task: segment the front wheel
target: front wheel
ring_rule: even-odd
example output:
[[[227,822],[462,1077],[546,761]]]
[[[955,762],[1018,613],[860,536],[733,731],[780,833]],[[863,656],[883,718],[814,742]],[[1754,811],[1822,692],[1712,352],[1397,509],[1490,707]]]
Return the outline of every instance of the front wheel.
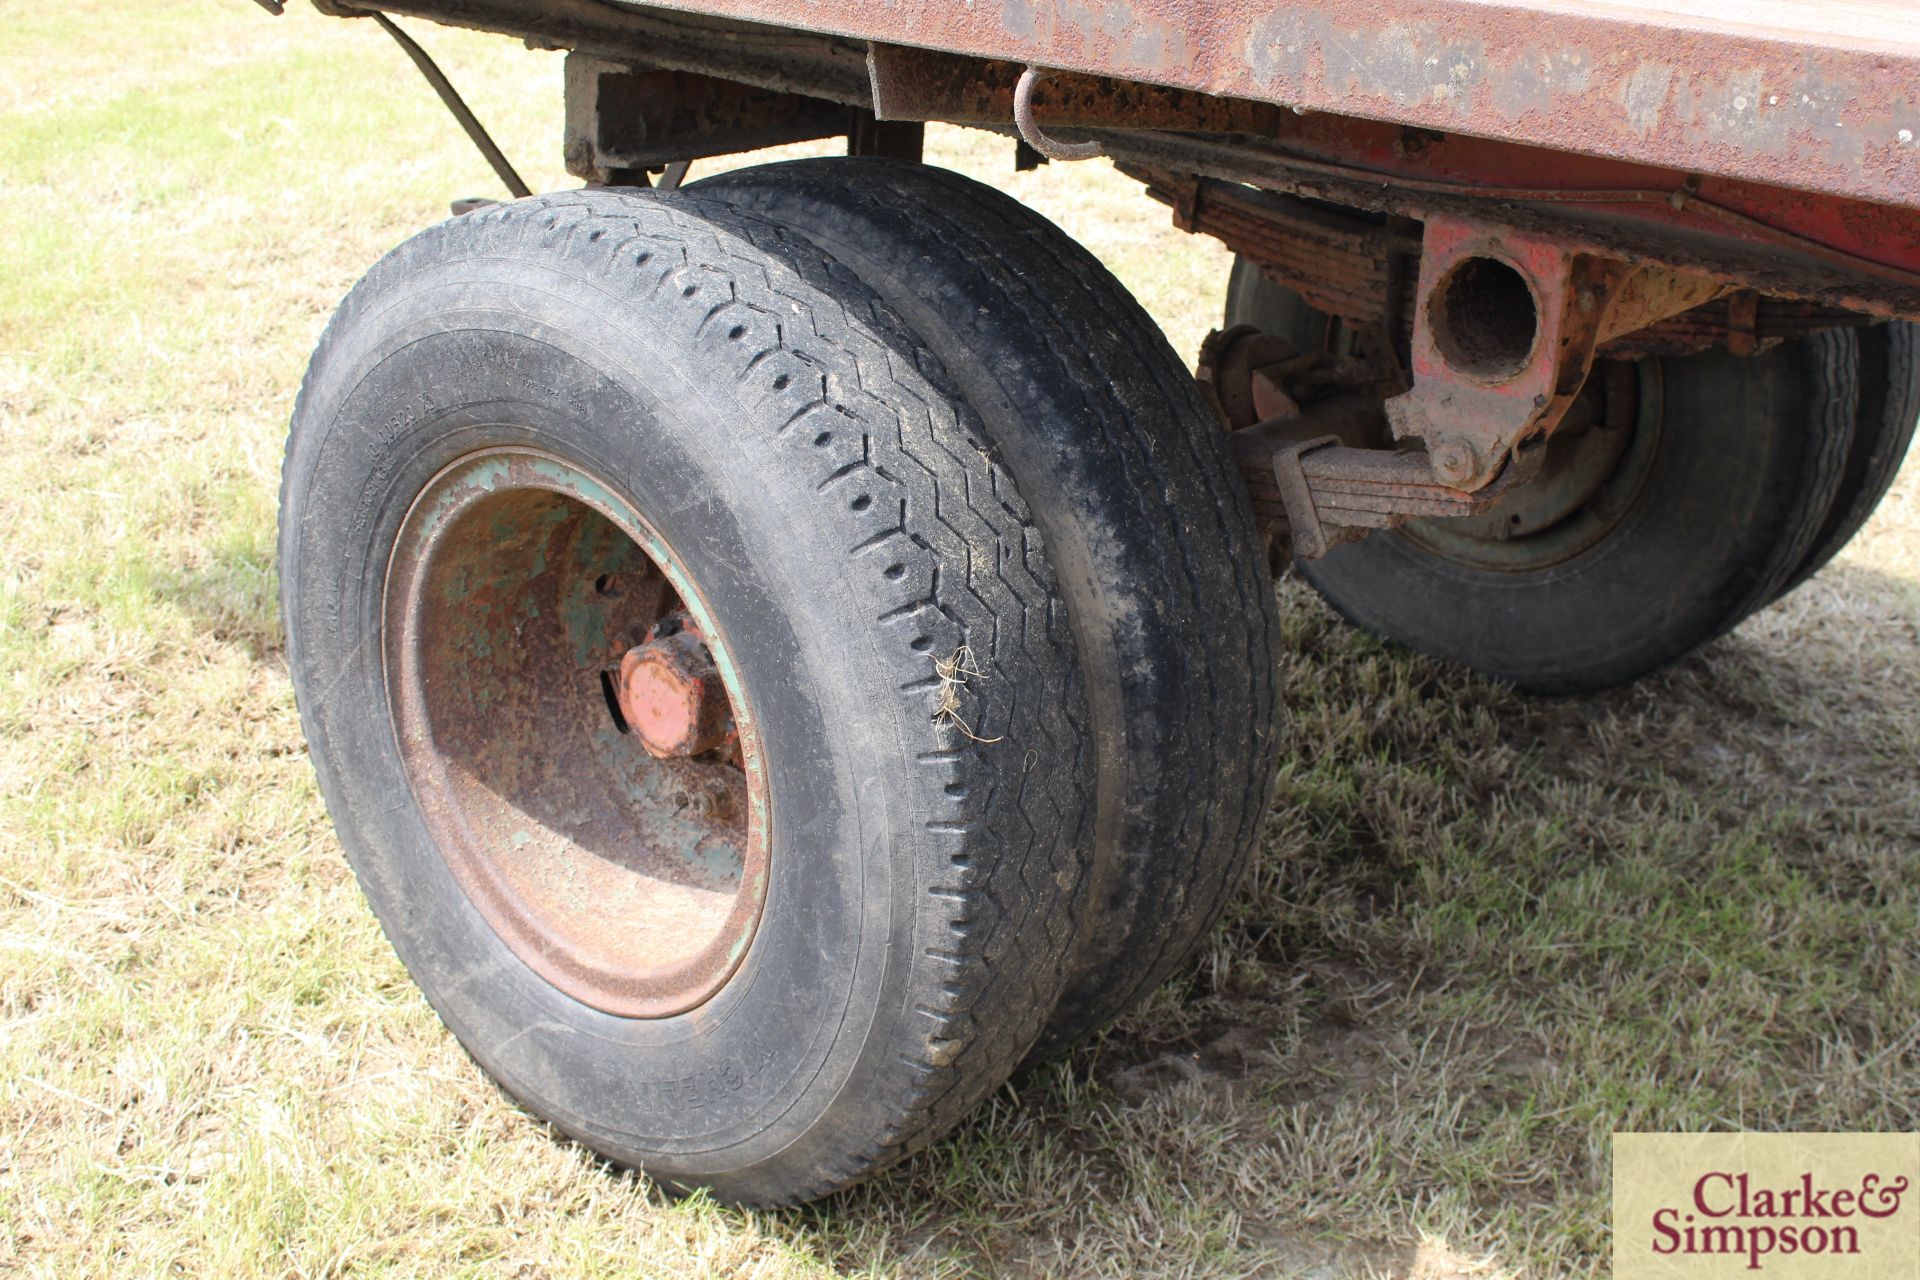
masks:
[[[613,1160],[744,1203],[795,1202],[847,1185],[929,1140],[1001,1082],[1034,1041],[1059,995],[1084,898],[1092,778],[1081,743],[1080,678],[1041,541],[978,423],[929,357],[865,289],[804,242],[696,200],[604,191],[515,202],[434,227],[387,256],[346,299],[317,350],[295,413],[285,471],[280,562],[292,677],[322,790],[367,896],[409,972],[478,1062],[529,1108]]]

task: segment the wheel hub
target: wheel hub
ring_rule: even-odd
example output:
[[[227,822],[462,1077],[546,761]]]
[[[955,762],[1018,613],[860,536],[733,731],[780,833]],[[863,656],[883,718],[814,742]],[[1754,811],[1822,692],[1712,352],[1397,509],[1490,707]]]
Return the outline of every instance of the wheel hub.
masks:
[[[670,619],[663,634],[629,650],[621,660],[618,699],[622,716],[648,752],[657,758],[690,757],[721,749],[733,728],[731,709],[720,673],[702,636],[689,620]]]
[[[1596,368],[1583,399],[1586,410],[1577,405],[1567,416],[1583,413],[1584,421],[1550,438],[1537,476],[1515,488],[1482,513],[1473,516],[1410,521],[1399,533],[1429,552],[1470,567],[1510,572],[1539,571],[1568,560],[1601,542],[1626,515],[1647,474],[1660,431],[1658,383],[1626,361],[1606,361]]]

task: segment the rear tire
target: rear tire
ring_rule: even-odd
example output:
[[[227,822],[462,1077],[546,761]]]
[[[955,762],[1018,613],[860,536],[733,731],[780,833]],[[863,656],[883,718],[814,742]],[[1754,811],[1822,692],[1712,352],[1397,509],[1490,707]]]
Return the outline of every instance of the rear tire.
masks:
[[[669,1183],[756,1205],[808,1200],[851,1183],[932,1139],[1001,1082],[1034,1042],[1060,993],[1084,898],[1093,790],[1076,658],[1028,510],[935,361],[858,282],[800,239],[688,197],[601,191],[519,201],[467,215],[419,234],[375,266],[344,301],[317,349],[295,412],[283,481],[280,567],[292,676],[321,788],[362,886],[405,965],[468,1052],[518,1100],[594,1150]],[[639,751],[601,682],[657,605],[660,574],[710,645],[741,742],[672,764]],[[730,894],[754,907],[691,985],[656,956],[693,956],[685,908]],[[746,834],[735,859],[720,818]]]
[[[980,416],[1043,532],[1087,680],[1099,777],[1092,911],[1083,927],[1069,982],[1035,1054],[1063,1050],[1113,1020],[1173,972],[1220,913],[1259,834],[1278,756],[1274,644],[1278,626],[1260,540],[1244,490],[1191,376],[1154,323],[1103,265],[1051,223],[1003,194],[943,169],[883,160],[838,158],[780,163],[721,175],[691,187],[807,235],[879,293],[936,352]]]
[[[1860,402],[1853,439],[1848,449],[1840,488],[1813,547],[1778,595],[1785,596],[1827,565],[1865,525],[1898,476],[1920,420],[1920,325],[1904,321],[1891,321],[1858,331]]]
[[[1310,306],[1299,294],[1269,280],[1254,262],[1236,255],[1230,274],[1225,303],[1225,326],[1249,324],[1265,332],[1285,339],[1297,353],[1320,350],[1326,339],[1330,317]]]
[[[1577,693],[1627,684],[1721,636],[1780,593],[1811,556],[1842,490],[1845,463],[1860,419],[1859,358],[1855,332],[1832,329],[1746,359],[1715,351],[1683,359],[1649,358],[1625,368],[1596,367],[1596,392],[1632,387],[1624,447],[1598,452],[1606,467],[1580,505],[1549,526],[1509,540],[1476,521],[1423,520],[1351,543],[1300,569],[1341,615],[1379,635],[1539,694]],[[1230,281],[1227,323],[1261,323],[1299,347],[1318,347],[1326,319],[1242,260]],[[1571,452],[1577,442],[1557,440],[1548,448]],[[1495,514],[1527,496],[1518,490]]]

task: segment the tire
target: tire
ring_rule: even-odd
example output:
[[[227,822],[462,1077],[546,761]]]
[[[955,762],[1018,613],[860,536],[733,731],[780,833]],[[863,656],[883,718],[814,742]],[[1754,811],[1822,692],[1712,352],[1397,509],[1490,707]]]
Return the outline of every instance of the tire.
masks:
[[[1864,526],[1897,477],[1920,420],[1920,325],[1904,321],[1892,321],[1858,331],[1860,401],[1854,435],[1848,450],[1839,492],[1810,550],[1779,595],[1784,597],[1824,567]]]
[[[1629,397],[1627,444],[1582,507],[1537,536],[1504,540],[1464,521],[1419,521],[1342,547],[1302,567],[1303,576],[1348,620],[1391,640],[1541,695],[1589,692],[1629,683],[1721,636],[1781,592],[1812,553],[1840,491],[1860,405],[1858,344],[1852,331],[1834,329],[1743,359],[1722,352],[1599,367],[1593,381],[1605,395]],[[1264,313],[1290,339],[1311,331],[1315,315],[1298,298],[1239,267],[1229,295],[1228,323]]]
[[[1175,970],[1218,916],[1258,836],[1277,761],[1275,611],[1260,540],[1244,490],[1193,379],[1154,323],[1103,265],[1050,222],[1003,194],[947,170],[885,160],[836,158],[779,163],[721,175],[692,188],[802,233],[861,277],[930,344],[985,424],[1042,530],[1086,676],[1098,765],[1093,910],[1084,925],[1066,992],[1036,1050],[1036,1057],[1069,1048],[1120,1015]]]
[[[1225,325],[1250,324],[1263,331],[1284,338],[1298,353],[1319,350],[1325,341],[1330,316],[1311,307],[1298,293],[1270,281],[1253,262],[1237,254],[1230,273],[1225,303]]]
[[[279,562],[293,682],[319,782],[356,874],[402,961],[466,1049],[515,1099],[595,1151],[666,1183],[746,1205],[802,1202],[850,1184],[931,1140],[1003,1081],[1038,1036],[1059,995],[1085,904],[1093,789],[1078,666],[1028,508],[937,363],[853,277],[805,242],[703,200],[604,190],[517,201],[434,226],[388,254],[349,294],[320,341],[295,410],[284,475]],[[726,747],[663,762],[608,668],[649,618],[645,649],[685,642],[712,662],[694,681],[732,713]],[[668,912],[689,901],[718,921],[711,938]]]

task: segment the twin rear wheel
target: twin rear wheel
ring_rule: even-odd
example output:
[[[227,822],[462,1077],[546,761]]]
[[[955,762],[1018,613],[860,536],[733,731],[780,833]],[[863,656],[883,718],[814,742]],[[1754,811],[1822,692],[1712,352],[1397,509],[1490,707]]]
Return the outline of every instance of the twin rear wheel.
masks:
[[[377,265],[344,302],[317,350],[295,413],[283,484],[281,574],[292,674],[321,786],[361,883],[406,966],[470,1053],[525,1105],[612,1159],[746,1203],[788,1202],[830,1192],[925,1144],[1027,1058],[1083,1039],[1170,973],[1219,911],[1256,836],[1276,753],[1273,608],[1252,516],[1212,420],[1159,331],[1095,261],[1014,201],[932,168],[848,159],[747,170],[672,196],[603,191],[527,200],[470,214],[416,236]]]

